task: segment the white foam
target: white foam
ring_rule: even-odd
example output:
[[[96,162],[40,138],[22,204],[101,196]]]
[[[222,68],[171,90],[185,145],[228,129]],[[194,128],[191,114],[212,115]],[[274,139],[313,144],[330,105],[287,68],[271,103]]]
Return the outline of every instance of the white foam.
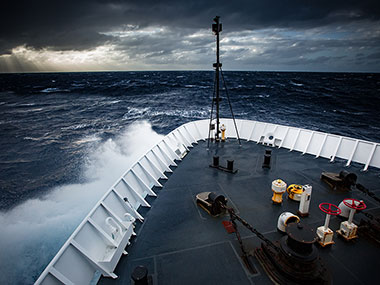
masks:
[[[48,194],[41,198],[31,199],[9,211],[0,213],[0,284],[32,284],[73,231],[100,198],[125,171],[140,157],[163,137],[154,132],[148,122],[142,121],[131,124],[122,133],[114,139],[110,139],[96,147],[84,162],[83,174],[89,183],[65,185],[51,189]]]

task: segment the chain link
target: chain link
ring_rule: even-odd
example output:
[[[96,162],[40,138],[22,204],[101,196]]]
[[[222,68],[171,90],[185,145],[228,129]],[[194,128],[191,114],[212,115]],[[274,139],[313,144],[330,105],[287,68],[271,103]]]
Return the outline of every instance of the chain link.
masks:
[[[234,209],[221,204],[222,208],[226,209],[228,212],[230,216],[231,221],[233,224],[235,228],[239,242],[242,248],[242,241],[241,243],[240,235],[237,231],[236,224],[233,220],[237,220],[244,226],[256,235],[257,237],[265,242],[265,244],[271,247],[278,252],[280,251],[279,247],[274,244],[273,242],[268,239],[262,234],[257,230],[254,228],[247,222],[235,213]]]

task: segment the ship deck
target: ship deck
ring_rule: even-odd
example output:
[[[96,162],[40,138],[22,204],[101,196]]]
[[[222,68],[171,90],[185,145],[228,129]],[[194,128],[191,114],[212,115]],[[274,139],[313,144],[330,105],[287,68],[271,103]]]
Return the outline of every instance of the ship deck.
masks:
[[[263,153],[268,147],[252,142],[243,141],[240,147],[236,140],[232,139],[218,145],[213,145],[207,150],[207,142],[201,141],[191,149],[185,158],[172,168],[175,172],[167,174],[169,180],[162,180],[163,188],[152,189],[158,194],[157,198],[149,197],[150,209],[139,208],[145,219],[143,224],[138,222],[135,230],[137,234],[127,248],[128,254],[121,259],[115,270],[118,279],[101,278],[97,284],[131,284],[131,272],[138,265],[146,266],[155,284],[273,284],[255,259],[256,274],[250,274],[239,256],[241,252],[235,234],[228,234],[222,224],[222,220],[228,220],[229,216],[211,217],[195,203],[195,195],[200,192],[213,191],[224,195],[228,200],[228,205],[234,208],[238,214],[272,241],[279,240],[283,235],[276,228],[279,215],[286,211],[296,213],[300,204],[288,199],[285,192],[282,206],[273,205],[271,199],[272,195],[271,184],[274,179],[281,178],[288,184],[310,184],[313,188],[309,213],[309,217],[301,218],[301,222],[305,223],[315,229],[324,224],[325,215],[317,206],[324,201],[338,205],[345,198],[363,199],[367,206],[366,212],[375,215],[380,215],[380,205],[373,199],[356,190],[348,192],[335,192],[319,178],[322,171],[334,172],[338,173],[343,169],[356,173],[359,182],[380,197],[380,178],[378,169],[361,172],[360,167],[354,164],[348,168],[344,168],[344,162],[339,160],[331,163],[326,159],[316,159],[310,155],[302,155],[298,152],[290,152],[286,149],[272,148],[271,169],[262,169]],[[380,247],[371,240],[361,235],[356,241],[346,242],[335,234],[334,238],[335,244],[324,248],[317,246],[320,256],[332,273],[333,284],[372,284],[379,279],[380,274],[377,270],[380,256]],[[214,155],[220,155],[220,165],[225,165],[227,159],[233,159],[238,172],[232,174],[208,167]],[[238,223],[238,227],[247,251],[260,246],[261,240]],[[337,230],[342,219],[332,215],[329,228]],[[353,221],[358,224],[363,215],[356,214]]]

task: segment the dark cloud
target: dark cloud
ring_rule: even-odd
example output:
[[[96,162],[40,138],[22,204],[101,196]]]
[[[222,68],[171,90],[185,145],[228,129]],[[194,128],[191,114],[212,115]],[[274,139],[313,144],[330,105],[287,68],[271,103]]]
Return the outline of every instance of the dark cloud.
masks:
[[[9,53],[13,47],[23,45],[37,49],[46,48],[60,50],[80,50],[87,49],[116,40],[111,36],[106,36],[102,33],[128,25],[136,25],[140,27],[157,26],[165,26],[178,30],[187,31],[209,27],[213,16],[217,14],[221,16],[226,28],[231,31],[245,29],[260,29],[268,27],[309,28],[333,24],[342,24],[357,21],[375,21],[380,19],[380,2],[367,0],[305,1],[298,0],[294,1],[279,0],[265,1],[260,0],[222,1],[187,1],[176,0],[158,1],[154,0],[144,1],[100,0],[96,1],[90,0],[79,1],[67,0],[38,0],[34,1],[14,0],[3,4],[0,13],[0,54]]]

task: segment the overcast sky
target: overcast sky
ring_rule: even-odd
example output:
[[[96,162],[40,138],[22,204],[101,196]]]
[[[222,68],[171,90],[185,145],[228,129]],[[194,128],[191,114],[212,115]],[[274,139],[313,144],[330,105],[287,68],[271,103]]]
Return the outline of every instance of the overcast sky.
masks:
[[[0,72],[59,71],[140,70],[211,70],[214,59],[215,38],[211,31],[212,18],[217,15],[221,16],[223,31],[221,35],[221,60],[225,70],[315,71],[339,71],[380,72],[380,0],[298,0],[294,1],[280,0],[194,0],[136,0],[6,0],[1,4],[0,17]]]

